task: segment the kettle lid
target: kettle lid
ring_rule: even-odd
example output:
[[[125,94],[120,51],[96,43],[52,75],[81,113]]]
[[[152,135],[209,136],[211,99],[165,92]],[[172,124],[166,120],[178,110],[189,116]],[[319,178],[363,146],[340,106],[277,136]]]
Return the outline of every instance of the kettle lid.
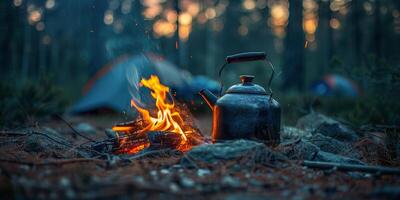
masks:
[[[225,93],[231,93],[248,94],[252,94],[267,95],[267,94],[264,88],[256,84],[252,83],[254,76],[250,75],[241,75],[240,77],[241,83],[231,86]]]

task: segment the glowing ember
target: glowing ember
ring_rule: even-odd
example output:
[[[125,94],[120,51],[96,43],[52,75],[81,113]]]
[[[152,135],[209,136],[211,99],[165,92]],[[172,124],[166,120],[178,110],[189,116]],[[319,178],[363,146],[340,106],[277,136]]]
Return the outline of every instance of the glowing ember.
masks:
[[[151,96],[155,99],[156,111],[156,117],[151,116],[150,111],[141,107],[133,100],[131,100],[131,105],[138,110],[142,119],[144,125],[138,132],[133,130],[137,128],[132,124],[121,126],[114,126],[113,130],[117,132],[123,132],[129,134],[133,131],[140,136],[144,136],[151,131],[157,131],[168,132],[178,134],[180,138],[180,142],[177,148],[178,150],[185,151],[189,150],[194,145],[188,140],[193,139],[199,139],[200,136],[193,127],[186,123],[182,118],[180,113],[171,98],[172,103],[167,101],[170,89],[166,86],[160,83],[159,78],[152,74],[149,79],[142,79],[140,82],[140,86],[149,88],[151,91]],[[150,143],[147,139],[145,142],[138,142],[138,144],[132,146],[125,152],[132,153],[137,153],[150,145]],[[126,143],[126,139],[120,139],[120,145]]]

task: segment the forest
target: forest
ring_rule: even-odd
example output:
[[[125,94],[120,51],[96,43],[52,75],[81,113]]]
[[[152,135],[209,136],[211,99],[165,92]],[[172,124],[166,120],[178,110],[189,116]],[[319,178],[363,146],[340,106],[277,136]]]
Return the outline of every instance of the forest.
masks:
[[[0,3],[0,198],[11,199],[151,198],[160,199],[193,198],[233,199],[282,198],[348,198],[399,199],[400,193],[400,1],[396,0],[79,0],[7,0]]]

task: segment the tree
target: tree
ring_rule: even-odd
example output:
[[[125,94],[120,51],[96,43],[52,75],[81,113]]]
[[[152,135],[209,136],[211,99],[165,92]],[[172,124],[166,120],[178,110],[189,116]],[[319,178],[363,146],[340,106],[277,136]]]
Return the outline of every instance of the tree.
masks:
[[[283,89],[302,89],[304,82],[304,33],[302,27],[302,11],[303,13],[302,4],[302,0],[289,0],[289,20],[286,32],[287,34],[285,40],[285,49],[283,57],[283,67],[282,65],[284,79],[283,84]]]

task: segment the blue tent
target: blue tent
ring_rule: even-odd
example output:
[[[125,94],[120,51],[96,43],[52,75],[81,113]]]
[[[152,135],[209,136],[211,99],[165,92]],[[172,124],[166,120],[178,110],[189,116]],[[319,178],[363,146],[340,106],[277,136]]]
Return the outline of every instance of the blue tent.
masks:
[[[360,91],[359,88],[355,82],[343,76],[336,74],[330,74],[328,75],[327,75],[321,80],[317,82],[312,85],[311,90],[314,94],[321,96],[337,96],[352,97],[356,97],[360,95]]]
[[[156,55],[143,54],[137,56],[120,58],[115,62],[100,69],[88,82],[84,88],[84,95],[71,109],[71,113],[83,113],[105,108],[120,112],[127,112],[131,113],[135,111],[130,106],[130,100],[134,99],[145,104],[151,103],[151,98],[145,88],[138,88],[138,84],[142,78],[148,78],[152,75],[156,75],[160,78],[161,83],[168,86],[177,93],[178,98],[187,99],[192,99],[203,86],[214,91],[218,90],[218,83],[205,77],[192,77],[190,73],[180,70],[171,63]]]

